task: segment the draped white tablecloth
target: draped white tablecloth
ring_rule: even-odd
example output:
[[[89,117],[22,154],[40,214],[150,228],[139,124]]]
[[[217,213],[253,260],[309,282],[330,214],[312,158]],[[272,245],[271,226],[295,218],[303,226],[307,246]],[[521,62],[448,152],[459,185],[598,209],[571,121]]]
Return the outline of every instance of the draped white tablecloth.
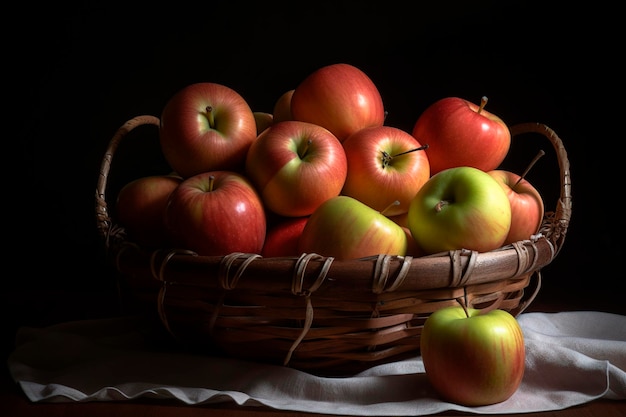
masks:
[[[602,312],[578,311],[554,313],[523,313],[517,317],[525,335],[526,367],[521,387],[507,400],[498,404],[480,407],[465,407],[439,400],[427,381],[421,357],[376,366],[351,377],[321,377],[289,368],[187,353],[154,343],[143,319],[132,317],[70,322],[45,328],[20,328],[17,334],[16,347],[8,359],[9,372],[32,402],[89,401],[116,401],[140,398],[176,399],[187,404],[204,404],[230,401],[243,406],[265,406],[282,410],[361,416],[375,415],[402,416],[427,415],[450,410],[456,410],[487,414],[532,412],[564,409],[600,398],[622,401],[626,400],[626,316]]]

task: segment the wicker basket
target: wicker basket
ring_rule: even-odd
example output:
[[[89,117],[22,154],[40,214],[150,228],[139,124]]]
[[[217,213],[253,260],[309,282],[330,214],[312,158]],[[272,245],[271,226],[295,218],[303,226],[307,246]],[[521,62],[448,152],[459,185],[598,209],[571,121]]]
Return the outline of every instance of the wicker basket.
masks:
[[[554,211],[547,210],[540,233],[530,239],[484,253],[462,250],[446,252],[422,257],[378,256],[355,260],[340,261],[314,254],[304,254],[300,257],[264,258],[257,254],[235,253],[225,256],[199,256],[188,250],[170,249],[148,250],[126,240],[124,230],[111,219],[108,213],[105,191],[112,160],[119,143],[134,128],[144,125],[158,126],[159,118],[139,115],[122,125],[111,140],[103,159],[96,194],[96,221],[111,264],[131,289],[144,295],[168,331],[186,347],[212,354],[288,366],[317,374],[336,375],[352,374],[368,367],[419,353],[420,333],[426,319],[433,311],[461,302],[477,308],[501,308],[517,316],[532,302],[541,286],[541,270],[557,256],[564,242],[571,214],[571,183],[567,155],[561,140],[552,129],[540,123],[528,123],[511,126],[512,138],[529,133],[542,135],[550,141],[556,152],[560,175],[560,194]]]

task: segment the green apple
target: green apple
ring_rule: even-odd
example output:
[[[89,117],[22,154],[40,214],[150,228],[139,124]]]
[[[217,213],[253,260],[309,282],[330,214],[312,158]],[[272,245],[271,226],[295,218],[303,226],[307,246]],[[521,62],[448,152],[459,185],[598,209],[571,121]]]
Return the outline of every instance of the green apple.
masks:
[[[413,237],[428,254],[451,250],[465,249],[486,252],[502,246],[508,234],[511,223],[511,206],[508,197],[501,184],[486,172],[474,167],[465,166],[449,168],[439,172],[431,177],[414,196],[409,207],[407,223]]]
[[[425,321],[420,340],[420,351],[428,380],[436,391],[444,400],[467,406],[480,406],[498,403],[506,400],[517,390],[522,380],[525,368],[525,348],[523,334],[518,322],[510,313],[500,309],[484,311],[459,305],[441,308],[432,313]]]
[[[407,250],[407,234],[403,228],[380,212],[352,197],[341,195],[331,198],[322,203],[310,216],[303,230],[299,240],[299,253],[315,253],[325,256],[332,256],[339,260],[354,259],[381,254],[397,255],[404,256]]]

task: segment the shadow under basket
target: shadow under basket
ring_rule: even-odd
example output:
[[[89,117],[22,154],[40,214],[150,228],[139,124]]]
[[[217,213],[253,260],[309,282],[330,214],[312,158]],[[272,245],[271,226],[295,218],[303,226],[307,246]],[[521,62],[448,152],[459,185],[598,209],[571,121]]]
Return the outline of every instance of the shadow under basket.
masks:
[[[132,130],[141,125],[159,126],[159,119],[153,116],[137,116],[122,125],[111,140],[103,159],[96,194],[96,220],[109,260],[126,287],[137,296],[133,299],[155,312],[168,332],[188,350],[252,361],[282,365],[321,375],[350,375],[375,365],[398,360],[419,354],[420,336],[425,320],[436,310],[463,302],[466,306],[484,309],[503,309],[517,316],[533,301],[541,286],[541,270],[557,256],[564,242],[571,214],[571,185],[568,159],[562,141],[552,129],[541,123],[524,123],[510,127],[513,139],[526,134],[539,134],[548,139],[556,152],[560,176],[560,193],[555,209],[546,211],[540,231],[530,238],[489,252],[457,250],[420,257],[382,255],[352,260],[340,260],[315,254],[303,254],[299,257],[265,258],[257,254],[235,253],[224,256],[201,256],[184,249],[147,249],[127,240],[123,229],[112,220],[108,212],[105,194],[112,158],[119,143]]]

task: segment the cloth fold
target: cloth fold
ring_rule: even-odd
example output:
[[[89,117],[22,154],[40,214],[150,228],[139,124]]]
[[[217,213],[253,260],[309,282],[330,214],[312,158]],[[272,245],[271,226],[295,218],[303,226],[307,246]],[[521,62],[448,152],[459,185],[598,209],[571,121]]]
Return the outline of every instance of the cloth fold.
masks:
[[[376,366],[350,377],[322,377],[289,368],[180,351],[168,338],[154,337],[155,331],[143,318],[132,317],[70,322],[43,328],[20,328],[17,334],[15,349],[8,359],[9,370],[28,398],[32,402],[106,401],[145,398],[175,399],[187,404],[231,402],[244,406],[263,406],[283,410],[359,416],[419,416],[454,410],[479,413],[521,413],[564,409],[601,398],[619,401],[626,400],[626,316],[601,312],[586,311],[553,313],[524,313],[517,317],[524,333],[526,349],[525,375],[519,388],[507,401],[484,407],[467,407],[441,401],[428,383],[421,358],[417,355],[408,359]]]

